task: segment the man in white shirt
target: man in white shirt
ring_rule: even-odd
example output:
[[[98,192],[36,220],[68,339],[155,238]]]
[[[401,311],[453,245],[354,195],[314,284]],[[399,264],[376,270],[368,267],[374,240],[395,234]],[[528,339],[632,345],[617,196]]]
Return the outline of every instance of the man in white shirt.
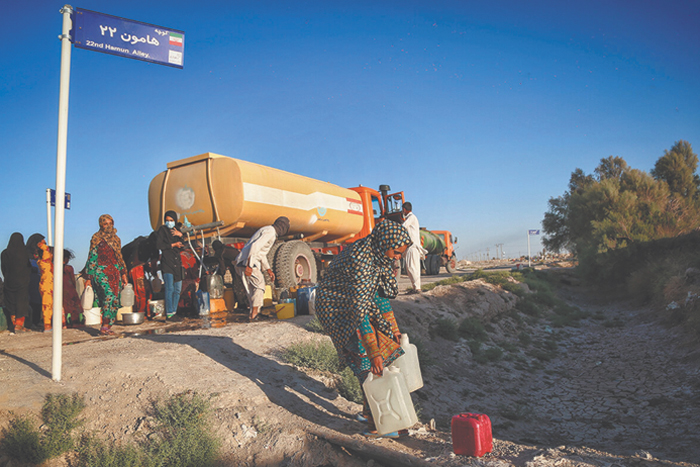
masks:
[[[421,242],[419,228],[419,222],[416,216],[412,212],[412,206],[410,202],[405,202],[402,206],[404,220],[403,225],[407,230],[412,243],[406,251],[404,256],[405,260],[406,269],[413,288],[408,293],[420,293],[421,289],[421,260],[425,258],[427,251],[421,246]]]
[[[287,234],[291,223],[287,217],[278,217],[273,224],[259,229],[249,240],[236,258],[236,272],[242,280],[248,299],[250,307],[249,320],[254,321],[259,315],[261,306],[263,305],[265,288],[265,279],[263,275],[264,268],[273,282],[275,276],[268,262],[267,256],[271,248],[277,239]]]

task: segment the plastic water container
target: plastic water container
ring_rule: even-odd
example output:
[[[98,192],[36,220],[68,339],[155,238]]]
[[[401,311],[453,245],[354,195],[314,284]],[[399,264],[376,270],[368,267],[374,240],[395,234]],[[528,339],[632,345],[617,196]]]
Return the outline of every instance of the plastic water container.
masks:
[[[409,392],[413,392],[423,387],[423,383],[418,356],[417,348],[414,344],[410,344],[408,334],[402,333],[400,342],[401,347],[404,351],[406,353],[394,361],[391,366],[398,368],[405,377]]]
[[[201,290],[196,291],[199,315],[209,315],[210,311],[210,304],[209,293]]]
[[[365,381],[363,386],[378,433],[382,435],[411,427],[418,421],[405,378],[398,368],[390,367],[385,368],[382,378],[370,373]]]
[[[309,300],[313,287],[306,287],[298,289],[297,294],[297,315],[310,315],[309,304]]]
[[[133,284],[127,283],[124,287],[120,294],[120,301],[121,307],[133,307],[134,303],[134,295]]]
[[[92,310],[94,301],[94,292],[91,286],[89,286],[84,289],[81,299],[81,305],[84,311]]]
[[[309,315],[315,315],[315,300],[317,288],[313,287],[311,290],[309,295],[308,306]]]
[[[223,280],[222,276],[216,274],[212,274],[207,276],[207,290],[211,299],[219,299],[224,298],[224,287]]]

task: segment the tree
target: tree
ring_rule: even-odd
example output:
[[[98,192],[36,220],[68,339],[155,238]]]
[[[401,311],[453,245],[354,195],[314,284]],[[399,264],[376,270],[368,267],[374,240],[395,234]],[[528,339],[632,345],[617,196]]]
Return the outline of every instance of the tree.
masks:
[[[692,150],[691,144],[683,140],[680,140],[673,145],[670,151],[664,151],[664,156],[658,159],[651,174],[656,180],[662,181],[668,184],[670,192],[688,199],[697,199],[700,192],[700,177],[695,173],[698,166],[698,157]]]

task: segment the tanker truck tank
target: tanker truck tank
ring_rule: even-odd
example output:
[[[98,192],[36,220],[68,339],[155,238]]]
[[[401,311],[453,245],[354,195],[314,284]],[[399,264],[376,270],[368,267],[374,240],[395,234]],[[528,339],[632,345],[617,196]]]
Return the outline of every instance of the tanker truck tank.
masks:
[[[443,240],[437,235],[425,229],[421,228],[420,231],[421,242],[421,246],[427,250],[429,254],[442,254],[445,248],[445,244]]]
[[[290,221],[290,234],[295,234],[321,242],[341,242],[356,235],[363,228],[363,211],[362,202],[357,192],[329,183],[249,162],[211,153],[204,154],[168,163],[167,170],[154,177],[149,187],[149,209],[151,225],[155,231],[162,223],[164,212],[171,210],[177,211],[180,221],[197,226],[215,223],[222,224],[219,228],[219,235],[249,237],[261,227],[272,224],[278,216],[287,216]],[[205,231],[205,235],[211,235],[217,231],[213,228]]]

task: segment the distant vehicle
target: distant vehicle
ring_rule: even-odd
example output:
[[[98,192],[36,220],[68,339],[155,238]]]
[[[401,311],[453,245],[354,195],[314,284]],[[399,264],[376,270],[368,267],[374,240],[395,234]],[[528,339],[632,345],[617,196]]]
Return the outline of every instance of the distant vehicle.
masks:
[[[454,246],[457,242],[457,238],[453,237],[450,231],[441,230],[429,231],[424,228],[420,228],[421,244],[428,252],[424,261],[424,269],[426,275],[435,275],[439,274],[440,268],[444,266],[448,273],[453,274],[457,268],[457,263]]]

